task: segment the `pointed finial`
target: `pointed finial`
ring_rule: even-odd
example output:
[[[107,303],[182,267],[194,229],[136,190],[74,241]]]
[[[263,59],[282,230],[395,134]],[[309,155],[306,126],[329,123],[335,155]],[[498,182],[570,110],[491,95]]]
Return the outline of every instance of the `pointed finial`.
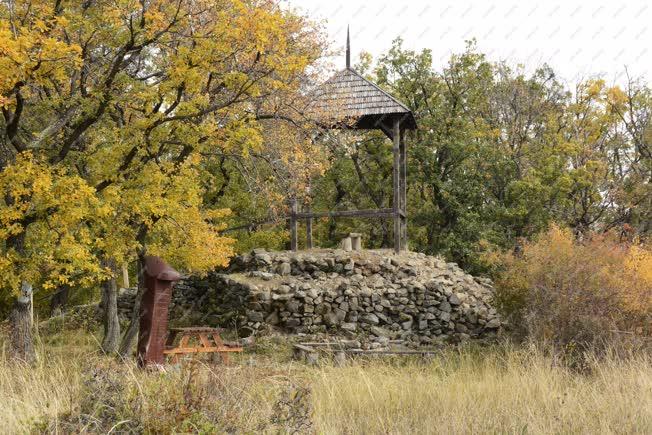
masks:
[[[350,56],[351,58],[350,44],[349,27],[347,24],[347,34],[346,53],[346,68],[349,69],[350,69],[351,65],[350,64]]]

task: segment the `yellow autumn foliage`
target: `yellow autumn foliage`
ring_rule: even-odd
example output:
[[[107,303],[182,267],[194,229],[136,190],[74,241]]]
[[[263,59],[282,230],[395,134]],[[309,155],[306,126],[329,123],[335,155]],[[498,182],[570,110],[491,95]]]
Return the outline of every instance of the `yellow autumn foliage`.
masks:
[[[0,173],[0,192],[15,200],[0,202],[0,241],[25,235],[23,243],[30,254],[26,259],[12,248],[3,250],[0,262],[0,286],[18,291],[22,280],[41,283],[47,289],[62,284],[86,284],[92,278],[101,277],[102,271],[96,258],[95,245],[90,227],[91,219],[109,219],[108,211],[94,195],[94,189],[78,176],[67,174],[63,168],[53,168],[28,153],[22,153]],[[26,217],[32,221],[29,232],[22,234],[26,231],[21,222]]]
[[[652,335],[652,249],[642,243],[621,240],[620,234],[588,234],[583,240],[577,240],[570,230],[553,226],[533,242],[525,242],[519,254],[509,253],[498,256],[503,269],[496,281],[498,300],[504,312],[514,320],[522,322],[529,333],[540,338],[563,343],[578,342],[606,337],[613,333],[628,333],[638,335]]]
[[[47,0],[18,0],[0,3],[0,98],[3,149],[0,158],[0,294],[16,293],[22,280],[40,288],[88,284],[106,278],[108,271],[99,266],[106,258],[118,263],[134,261],[139,252],[160,255],[184,272],[202,272],[227,263],[235,241],[220,234],[230,210],[211,207],[203,203],[211,183],[211,162],[225,155],[244,160],[252,154],[272,154],[279,164],[298,165],[294,158],[277,154],[294,152],[295,147],[279,148],[263,130],[260,119],[274,125],[276,114],[288,114],[290,102],[299,104],[306,67],[318,60],[322,50],[316,26],[303,17],[271,0],[169,0],[92,2],[54,2]],[[296,140],[300,126],[291,129],[277,128],[279,144],[286,135]],[[299,163],[312,168],[315,164],[305,157]],[[272,193],[279,196],[278,182]]]

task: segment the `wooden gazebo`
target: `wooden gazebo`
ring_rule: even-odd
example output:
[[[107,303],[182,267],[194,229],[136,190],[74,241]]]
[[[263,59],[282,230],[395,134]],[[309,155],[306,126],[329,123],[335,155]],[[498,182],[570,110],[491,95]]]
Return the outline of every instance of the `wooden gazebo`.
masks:
[[[407,230],[406,183],[407,171],[405,131],[416,129],[417,125],[413,114],[408,107],[351,68],[350,38],[347,30],[346,68],[336,73],[318,89],[312,102],[310,110],[319,114],[326,122],[328,128],[360,129],[368,130],[379,129],[393,142],[393,208],[320,212],[298,212],[296,202],[292,202],[292,209],[290,217],[291,250],[298,250],[297,221],[304,218],[308,221],[307,230],[308,248],[312,247],[311,227],[313,218],[326,217],[392,217],[394,221],[394,248],[396,253],[407,249]]]

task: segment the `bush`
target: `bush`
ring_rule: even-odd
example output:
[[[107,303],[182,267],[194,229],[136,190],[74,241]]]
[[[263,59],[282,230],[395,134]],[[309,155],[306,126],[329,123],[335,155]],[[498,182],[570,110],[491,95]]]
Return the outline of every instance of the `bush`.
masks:
[[[500,256],[501,271],[496,278],[497,302],[504,315],[515,325],[532,338],[557,345],[585,348],[598,342],[613,342],[614,337],[638,337],[651,335],[652,291],[652,250],[639,243],[621,242],[615,234],[590,234],[580,241],[568,230],[553,226],[534,241],[524,243],[521,250]]]

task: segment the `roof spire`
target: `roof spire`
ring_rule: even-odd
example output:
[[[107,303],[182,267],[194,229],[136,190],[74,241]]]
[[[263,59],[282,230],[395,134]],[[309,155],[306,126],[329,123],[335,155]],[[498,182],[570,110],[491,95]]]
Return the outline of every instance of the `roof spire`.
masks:
[[[351,68],[350,61],[351,54],[350,47],[350,40],[349,31],[349,27],[347,24],[347,33],[346,52],[346,68],[349,69]]]

